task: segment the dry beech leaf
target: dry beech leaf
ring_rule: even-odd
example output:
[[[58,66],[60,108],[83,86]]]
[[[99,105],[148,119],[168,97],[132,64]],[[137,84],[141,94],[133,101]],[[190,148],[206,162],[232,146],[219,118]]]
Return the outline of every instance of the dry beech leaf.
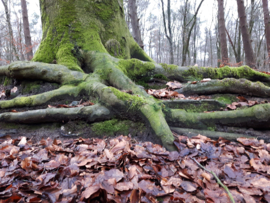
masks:
[[[207,169],[213,171],[230,190],[236,201],[257,202],[268,201],[270,188],[269,176],[270,172],[270,145],[261,140],[246,138],[238,138],[238,142],[233,142],[223,139],[213,140],[201,135],[190,138],[173,133],[176,138],[174,142],[177,147],[178,151],[169,152],[159,145],[148,142],[134,142],[131,137],[122,136],[106,139],[79,138],[60,141],[55,139],[43,139],[37,143],[33,143],[25,138],[3,140],[0,145],[0,180],[2,188],[0,195],[1,202],[17,202],[22,198],[30,202],[44,202],[43,193],[47,194],[53,202],[92,201],[101,198],[106,202],[156,202],[159,197],[165,202],[204,202],[201,198],[213,202],[230,202],[227,193],[216,182],[212,175],[200,168],[191,158],[195,158],[198,162],[203,164]]]

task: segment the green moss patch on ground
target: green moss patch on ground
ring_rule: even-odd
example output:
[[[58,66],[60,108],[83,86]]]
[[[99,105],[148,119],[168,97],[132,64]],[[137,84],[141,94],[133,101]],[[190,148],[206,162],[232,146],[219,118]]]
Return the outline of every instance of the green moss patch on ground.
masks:
[[[127,135],[129,132],[130,128],[135,129],[137,129],[139,133],[139,131],[143,131],[144,129],[145,128],[143,123],[139,123],[139,122],[136,123],[132,121],[128,120],[123,120],[114,119],[106,121],[95,123],[91,125],[92,131],[98,135],[107,135],[111,136],[115,134],[116,133],[120,133],[124,135]]]

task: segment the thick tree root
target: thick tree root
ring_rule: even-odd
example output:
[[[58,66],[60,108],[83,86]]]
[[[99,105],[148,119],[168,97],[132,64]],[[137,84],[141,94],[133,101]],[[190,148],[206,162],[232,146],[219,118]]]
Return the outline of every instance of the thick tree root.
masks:
[[[58,89],[40,94],[35,95],[27,97],[18,97],[11,100],[8,100],[0,101],[0,108],[4,109],[7,108],[19,107],[30,106],[36,106],[44,104],[49,102],[50,101],[59,99],[64,97],[68,97],[75,98],[82,92],[83,88],[80,88],[80,86],[75,86],[77,87],[71,86],[63,86]]]
[[[196,112],[213,111],[217,111],[227,106],[224,103],[217,101],[213,99],[206,99],[204,100],[166,100],[161,102],[167,107],[173,109],[184,109],[188,112]]]
[[[184,128],[171,127],[171,130],[181,135],[189,137],[193,137],[198,135],[199,134],[203,135],[215,140],[221,137],[227,139],[227,140],[236,141],[238,137],[239,138],[242,137],[252,138],[256,138],[254,137],[243,134],[234,133],[216,132],[218,131],[200,130]]]
[[[72,81],[77,81],[84,80],[87,76],[88,75],[81,72],[68,70],[68,68],[62,65],[51,64],[36,62],[24,62],[18,61],[20,62],[14,62],[7,66],[0,66],[0,75],[5,76],[16,79],[24,79],[37,80],[37,79],[50,82],[54,82],[63,84],[64,83],[68,83]]]
[[[261,129],[270,129],[270,104],[260,104],[262,105],[257,105],[250,108],[240,110],[230,111],[225,111],[206,113],[188,113],[182,110],[172,110],[166,114],[166,119],[170,126],[177,127],[185,128],[204,129],[208,129],[215,130],[216,125],[227,126],[241,127],[245,127]]]
[[[82,119],[91,122],[109,119],[114,115],[120,118],[129,118],[133,120],[143,120],[162,142],[167,149],[174,150],[173,142],[174,138],[169,126],[178,127],[202,129],[215,129],[216,125],[263,128],[269,128],[270,118],[270,105],[258,105],[248,109],[228,112],[200,113],[191,113],[184,111],[170,109],[174,108],[171,101],[166,103],[158,102],[132,81],[145,76],[153,77],[156,74],[162,74],[167,77],[181,81],[187,81],[191,79],[209,77],[221,79],[225,77],[233,77],[238,78],[245,77],[251,80],[255,80],[259,79],[265,82],[270,82],[269,76],[246,67],[236,68],[223,68],[219,69],[209,68],[196,68],[178,67],[165,65],[161,66],[152,62],[143,62],[136,59],[126,60],[119,60],[107,54],[94,52],[85,52],[83,58],[85,67],[90,74],[70,70],[64,66],[34,62],[18,62],[5,66],[0,67],[0,76],[5,76],[17,79],[29,79],[42,80],[50,82],[56,82],[62,85],[59,89],[44,93],[28,97],[19,97],[5,101],[0,101],[0,109],[29,106],[40,106],[63,97],[70,97],[80,101],[80,95],[86,95],[90,97],[98,98],[100,105],[95,105],[91,107],[84,107],[68,109],[47,109],[23,112],[19,113],[0,113],[0,122],[10,122],[29,123],[46,122],[65,121],[77,119]],[[248,87],[254,91],[254,95],[258,94],[268,96],[268,88],[259,83],[253,83],[243,80],[228,79],[223,81],[229,83],[233,81],[239,85],[236,89],[234,93],[242,93],[241,88]],[[210,103],[214,105],[214,110],[224,105],[215,101],[208,103],[201,102],[200,104],[205,105],[205,110],[208,110]],[[197,86],[202,91],[208,88]],[[186,86],[186,91],[191,91],[189,86]],[[212,82],[218,87],[218,83]],[[175,108],[186,108],[179,106]]]
[[[175,65],[159,64],[155,64],[155,68],[153,71],[154,74],[161,74],[172,80],[176,80],[180,82],[196,81],[201,80],[204,78],[219,79],[230,78],[234,78],[238,79],[245,78],[251,81],[259,81],[263,82],[268,83],[270,82],[270,75],[265,74],[254,70],[247,66],[237,67],[228,67],[216,68],[206,67],[208,68],[200,67],[179,67]]]
[[[252,82],[248,80],[244,79],[239,79],[239,80],[232,78],[225,78],[227,79],[219,80],[212,80],[208,82],[199,82],[195,84],[193,84],[189,83],[185,85],[180,89],[176,90],[178,93],[187,94],[185,95],[198,94],[208,94],[225,93],[244,94],[252,96],[265,97],[270,97],[270,87],[267,86],[260,82]]]
[[[0,114],[0,122],[19,123],[36,123],[57,122],[66,122],[70,120],[83,120],[90,123],[98,121],[102,121],[112,119],[114,115],[110,110],[103,106],[99,104],[94,105],[86,107],[64,108],[52,108],[22,112],[12,113],[13,112],[8,113],[4,113]]]

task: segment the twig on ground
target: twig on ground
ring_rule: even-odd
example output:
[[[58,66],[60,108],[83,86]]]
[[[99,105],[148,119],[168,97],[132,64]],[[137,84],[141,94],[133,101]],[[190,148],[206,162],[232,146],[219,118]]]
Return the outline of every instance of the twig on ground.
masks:
[[[210,173],[214,176],[218,184],[224,188],[224,189],[227,193],[232,203],[236,203],[235,202],[232,195],[229,190],[228,187],[223,184],[214,172],[207,169],[198,162],[195,158],[190,158],[194,160],[192,161],[195,161],[197,165],[199,165],[201,168]]]

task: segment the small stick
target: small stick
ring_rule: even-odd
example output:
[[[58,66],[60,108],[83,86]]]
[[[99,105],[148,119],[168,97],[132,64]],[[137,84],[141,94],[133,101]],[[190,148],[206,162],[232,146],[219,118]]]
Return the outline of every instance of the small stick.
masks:
[[[218,184],[224,188],[224,189],[227,193],[232,203],[236,203],[235,202],[232,195],[229,190],[228,187],[223,184],[214,172],[207,169],[198,162],[195,158],[190,158],[193,159],[196,163],[196,164],[200,166],[201,168],[210,173],[214,176]]]

